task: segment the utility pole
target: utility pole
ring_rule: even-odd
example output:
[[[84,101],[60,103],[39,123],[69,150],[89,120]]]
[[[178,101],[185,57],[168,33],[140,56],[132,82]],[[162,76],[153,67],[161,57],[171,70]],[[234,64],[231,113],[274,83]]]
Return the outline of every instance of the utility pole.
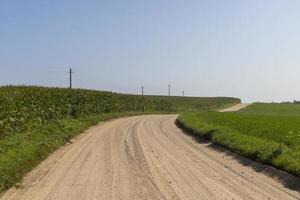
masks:
[[[146,100],[144,94],[144,87],[143,84],[141,88],[142,90],[143,105],[143,112],[145,112],[146,102]]]
[[[182,91],[182,95],[184,98],[185,94],[184,91]]]
[[[72,89],[72,75],[74,72],[73,73],[72,68],[70,68],[69,73],[69,79],[70,83],[69,88]]]
[[[71,112],[71,116],[75,117],[77,114],[77,112],[75,104],[76,104],[75,101],[74,91],[72,90],[71,89],[72,97]],[[73,73],[71,66],[68,73],[69,73],[69,88],[72,89],[72,75],[74,72]]]
[[[171,85],[169,83],[168,88],[168,96],[171,96]]]

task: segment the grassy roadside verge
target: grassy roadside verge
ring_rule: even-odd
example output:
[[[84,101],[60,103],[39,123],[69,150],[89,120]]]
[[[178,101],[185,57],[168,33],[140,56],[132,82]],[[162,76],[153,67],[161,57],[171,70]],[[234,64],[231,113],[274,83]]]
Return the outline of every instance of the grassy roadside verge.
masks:
[[[280,123],[281,118],[276,121],[271,117],[265,116],[260,116],[266,120],[262,122],[264,126],[256,128],[257,122],[253,121],[258,116],[249,116],[247,115],[241,116],[241,119],[233,118],[236,114],[226,114],[226,115],[215,113],[182,113],[177,120],[177,125],[193,135],[202,137],[225,148],[244,156],[278,168],[300,177],[300,156],[299,145],[290,144],[283,139],[275,139],[278,137],[273,133],[269,135],[271,128],[267,127],[265,123],[269,122],[274,125]],[[256,135],[253,133],[261,133],[261,135]],[[252,121],[248,119],[253,117]],[[244,126],[241,128],[236,126]],[[241,121],[243,120],[248,120],[250,121]],[[250,122],[256,122],[252,124]]]
[[[65,118],[58,122],[57,121],[48,123],[31,130],[10,135],[5,137],[0,140],[0,193],[17,184],[21,180],[24,175],[30,171],[53,152],[66,143],[72,138],[92,126],[102,121],[106,121],[115,118],[145,114],[138,112],[129,112],[127,113],[111,113],[95,115],[87,117],[75,118]],[[145,113],[148,114],[152,113]]]

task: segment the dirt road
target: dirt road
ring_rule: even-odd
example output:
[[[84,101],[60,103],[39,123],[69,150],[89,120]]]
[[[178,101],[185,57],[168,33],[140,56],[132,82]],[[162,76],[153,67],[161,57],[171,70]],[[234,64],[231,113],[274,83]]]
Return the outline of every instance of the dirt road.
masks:
[[[112,199],[129,200],[158,199],[206,200],[219,199],[254,199],[258,200],[276,199],[280,200],[291,199],[300,199],[299,192],[285,188],[280,182],[261,173],[257,172],[251,167],[242,165],[233,155],[215,149],[209,144],[196,141],[176,127],[175,123],[176,115],[151,115],[126,118],[115,120],[92,128],[69,145],[56,152],[26,177],[20,188],[9,190],[0,200],[108,200]]]
[[[240,103],[240,104],[235,105],[231,107],[221,110],[219,111],[222,112],[234,112],[242,109],[245,108],[251,104]]]

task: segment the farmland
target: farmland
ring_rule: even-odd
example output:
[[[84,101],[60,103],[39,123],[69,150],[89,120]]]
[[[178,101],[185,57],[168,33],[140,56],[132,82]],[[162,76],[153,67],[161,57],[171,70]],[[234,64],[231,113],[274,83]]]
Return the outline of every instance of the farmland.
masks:
[[[141,114],[156,113],[166,113],[186,110],[193,111],[213,110],[221,107],[228,106],[241,102],[236,98],[228,98],[224,97],[214,98],[205,98],[149,96],[131,95],[108,92],[78,89],[47,88],[41,87],[10,86],[0,88],[0,192],[10,187],[15,184],[29,171],[52,152],[75,136],[96,123],[118,117]]]
[[[241,111],[234,113],[202,112],[203,113],[188,113],[182,114],[178,120],[180,124],[194,133],[202,136],[222,146],[232,150],[240,154],[287,171],[296,175],[300,176],[300,105],[294,104],[264,104],[256,103]]]
[[[67,116],[80,117],[95,114],[109,113],[118,112],[140,112],[144,111],[149,112],[174,112],[186,110],[194,111],[201,110],[207,110],[225,106],[229,106],[239,102],[239,99],[222,97],[218,98],[191,98],[187,97],[183,98],[179,97],[147,96],[143,97],[139,95],[130,95],[79,89],[71,90],[67,89],[55,88],[29,87],[2,87],[0,91],[0,135],[1,137],[7,134],[29,129],[49,121],[57,121]]]
[[[277,115],[286,116],[300,116],[300,104],[286,103],[254,103],[244,109],[239,111],[239,113],[254,114],[268,115],[272,115],[279,116]]]

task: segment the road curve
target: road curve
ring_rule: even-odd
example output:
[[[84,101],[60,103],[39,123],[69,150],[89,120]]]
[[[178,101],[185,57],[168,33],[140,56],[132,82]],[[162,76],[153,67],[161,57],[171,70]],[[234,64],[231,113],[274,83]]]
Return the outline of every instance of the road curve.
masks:
[[[238,111],[245,108],[251,104],[240,103],[238,104],[237,104],[233,106],[219,111],[220,112],[233,112]]]
[[[198,142],[183,133],[174,123],[177,115],[150,115],[125,118],[115,120],[93,127],[70,144],[60,149],[43,162],[34,170],[26,176],[22,184],[18,189],[11,188],[0,200],[118,200],[168,199],[197,200],[228,199],[250,199],[254,200],[273,199],[283,200],[288,199],[300,199],[300,193],[296,191],[285,188],[280,182],[261,173],[256,172],[253,168],[243,165],[232,155],[225,152],[215,150],[210,144]]]

